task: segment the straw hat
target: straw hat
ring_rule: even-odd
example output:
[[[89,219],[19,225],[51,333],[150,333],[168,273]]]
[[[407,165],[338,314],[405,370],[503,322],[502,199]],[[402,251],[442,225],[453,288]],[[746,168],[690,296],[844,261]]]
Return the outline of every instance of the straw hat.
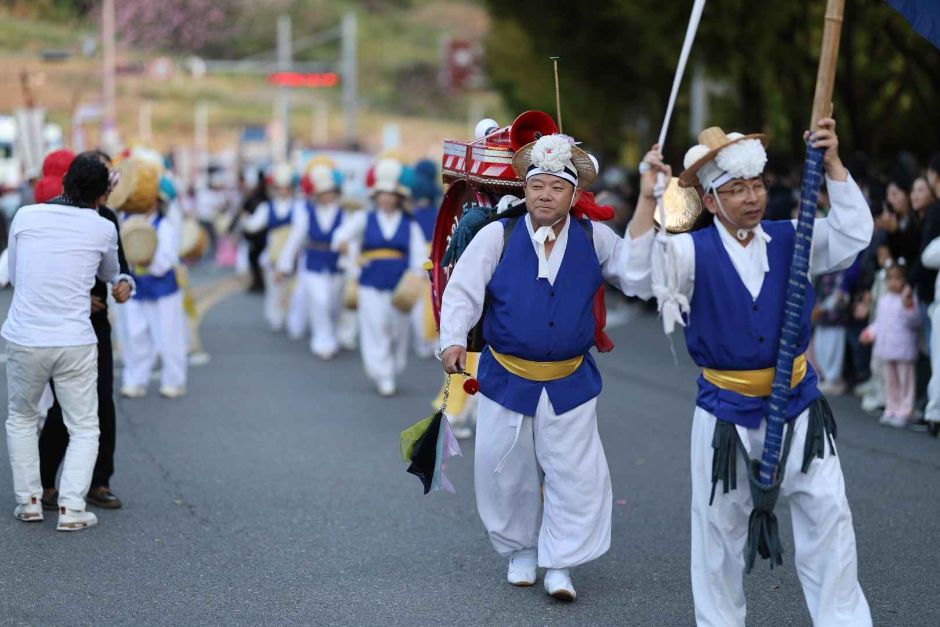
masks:
[[[685,169],[679,177],[679,185],[683,187],[693,187],[700,184],[706,189],[723,175],[728,175],[732,178],[752,178],[761,174],[766,163],[766,147],[768,142],[766,134],[749,134],[733,133],[727,134],[718,126],[707,128],[700,133],[698,138],[699,144],[689,149],[684,160]],[[740,150],[725,151],[726,148],[742,144],[750,140],[758,140],[747,144]],[[727,154],[720,155],[724,150]]]
[[[519,149],[513,157],[512,163],[514,171],[520,179],[525,180],[530,174],[530,167],[535,166],[534,172],[552,174],[575,184],[574,176],[576,176],[576,188],[587,188],[595,181],[597,172],[594,162],[589,154],[574,144],[573,138],[560,134],[552,134],[543,136]]]

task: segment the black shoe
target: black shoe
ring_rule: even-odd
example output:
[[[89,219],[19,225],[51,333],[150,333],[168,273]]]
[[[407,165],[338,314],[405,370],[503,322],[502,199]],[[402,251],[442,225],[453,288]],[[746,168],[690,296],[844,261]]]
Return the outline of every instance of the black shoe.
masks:
[[[122,507],[122,503],[120,499],[114,495],[108,487],[97,487],[91,489],[86,496],[86,500],[88,503],[104,509],[118,509]]]
[[[46,511],[58,511],[57,497],[58,499],[58,492],[57,490],[47,495],[44,491],[42,498],[41,499],[42,509]]]
[[[931,435],[935,437],[940,437],[940,422],[936,421],[928,421],[928,430]]]

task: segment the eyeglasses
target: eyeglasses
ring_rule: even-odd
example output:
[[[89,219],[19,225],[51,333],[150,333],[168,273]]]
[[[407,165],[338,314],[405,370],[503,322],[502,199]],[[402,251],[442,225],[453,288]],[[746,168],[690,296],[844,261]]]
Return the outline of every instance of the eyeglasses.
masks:
[[[715,190],[721,194],[730,194],[736,200],[743,201],[750,197],[750,194],[753,193],[755,197],[760,198],[764,196],[767,191],[763,181],[757,181],[751,184],[739,183],[733,185],[730,189],[724,190]]]

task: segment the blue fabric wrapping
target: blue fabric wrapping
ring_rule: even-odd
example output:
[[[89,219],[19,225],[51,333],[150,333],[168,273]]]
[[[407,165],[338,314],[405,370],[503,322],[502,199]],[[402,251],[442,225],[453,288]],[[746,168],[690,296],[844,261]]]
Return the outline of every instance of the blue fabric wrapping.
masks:
[[[447,249],[440,264],[446,267],[452,263],[456,263],[478,231],[487,224],[489,218],[496,209],[468,204],[464,208],[461,218],[452,236]]]
[[[940,3],[936,0],[888,0],[888,4],[896,11],[901,14],[914,30],[940,50]]]
[[[780,337],[776,370],[769,404],[770,408],[759,474],[761,485],[771,486],[776,478],[782,450],[787,407],[790,395],[790,382],[801,326],[801,317],[805,299],[813,230],[819,191],[822,180],[823,149],[815,148],[808,142],[803,174],[799,217],[797,223],[793,257],[787,287],[783,324]]]

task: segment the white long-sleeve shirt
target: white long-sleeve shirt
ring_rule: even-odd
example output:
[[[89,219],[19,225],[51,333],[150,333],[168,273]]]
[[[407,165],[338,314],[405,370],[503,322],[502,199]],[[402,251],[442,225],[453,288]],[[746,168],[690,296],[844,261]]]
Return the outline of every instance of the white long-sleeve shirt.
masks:
[[[305,212],[305,208],[300,200],[293,198],[275,198],[267,202],[260,203],[250,215],[242,221],[242,226],[243,230],[249,233],[256,233],[268,228],[270,214],[269,205],[273,209],[275,216],[282,219],[287,217],[293,208],[295,214],[299,212]]]
[[[440,330],[440,350],[456,345],[465,347],[469,331],[479,320],[482,313],[486,289],[502,256],[504,241],[503,224],[498,221],[487,225],[476,234],[456,265],[448,281],[443,297]],[[592,223],[594,245],[604,278],[627,295],[646,299],[652,295],[649,258],[654,237],[652,229],[634,240],[628,233],[622,238],[604,224]],[[547,280],[553,284],[562,263],[567,245],[571,219],[567,219],[556,239],[549,255],[544,261],[547,265]],[[535,231],[528,213],[522,221],[527,229],[536,255],[543,255],[543,250],[534,241]]]
[[[333,236],[331,245],[334,250],[338,250],[344,245],[361,248],[362,239],[367,225],[369,211],[358,211],[346,217]],[[409,259],[409,271],[418,272],[423,272],[423,266],[428,257],[427,243],[419,224],[415,219],[411,223],[408,261]],[[390,212],[381,210],[375,210],[379,228],[385,238],[391,240],[400,226],[403,215],[402,211],[398,210]]]
[[[115,279],[119,272],[117,230],[111,222],[98,215],[97,209],[86,209],[64,205],[40,204],[23,207],[16,213],[10,228],[8,254],[10,279],[15,288],[13,300],[0,334],[7,341],[28,347],[58,347],[97,344],[97,339],[90,321],[90,293],[96,277],[106,283]]]
[[[847,181],[836,181],[827,176],[826,183],[831,206],[827,217],[815,220],[810,261],[810,275],[814,276],[847,268],[854,260],[857,254],[866,248],[870,242],[873,230],[873,221],[869,207],[859,187],[849,175]],[[765,273],[769,270],[767,247],[770,238],[760,226],[755,231],[755,236],[746,246],[742,246],[735,236],[716,220],[716,228],[737,272],[754,300],[759,296]],[[691,303],[695,280],[695,251],[691,233],[670,236],[677,292]],[[663,246],[655,246],[652,255],[652,276],[654,292],[659,296],[666,290],[664,251]],[[667,330],[671,329],[670,323],[681,323],[664,306],[661,298],[660,305]]]

